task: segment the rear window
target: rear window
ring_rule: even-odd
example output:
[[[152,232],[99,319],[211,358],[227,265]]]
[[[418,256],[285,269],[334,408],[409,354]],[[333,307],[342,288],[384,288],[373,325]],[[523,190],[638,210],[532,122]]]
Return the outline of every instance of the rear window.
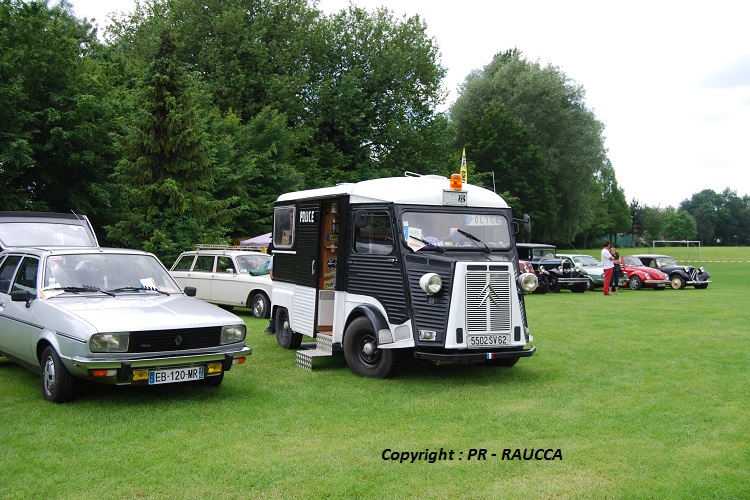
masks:
[[[92,247],[96,245],[85,226],[74,224],[35,222],[3,222],[0,226],[0,241],[4,247],[69,246],[81,246]]]

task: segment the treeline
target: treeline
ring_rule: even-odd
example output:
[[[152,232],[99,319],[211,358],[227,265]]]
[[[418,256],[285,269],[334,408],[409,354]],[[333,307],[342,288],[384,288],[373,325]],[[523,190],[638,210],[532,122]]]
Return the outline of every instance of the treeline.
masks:
[[[603,147],[603,126],[585,105],[583,88],[554,67],[529,63],[517,49],[498,54],[483,70],[468,74],[460,96],[448,112],[438,112],[446,97],[437,41],[427,36],[425,23],[417,16],[404,18],[384,9],[366,11],[353,6],[326,16],[309,0],[165,0],[140,2],[136,11],[115,20],[101,40],[89,21],[75,17],[66,1],[52,6],[43,1],[0,0],[0,183],[0,210],[72,211],[89,214],[104,244],[149,249],[167,262],[196,243],[225,243],[233,236],[253,236],[270,230],[273,202],[280,193],[376,177],[403,175],[403,171],[447,175],[457,170],[462,148],[468,150],[471,180],[504,195],[517,213],[530,212],[534,221],[534,241],[567,242],[614,232],[629,234],[646,226],[635,216],[649,208],[627,203]],[[729,244],[746,244],[748,200],[734,197],[728,204],[745,214],[732,241],[724,240],[724,219],[711,220],[703,202],[679,207],[694,219],[696,234]],[[731,192],[701,200],[724,203]]]

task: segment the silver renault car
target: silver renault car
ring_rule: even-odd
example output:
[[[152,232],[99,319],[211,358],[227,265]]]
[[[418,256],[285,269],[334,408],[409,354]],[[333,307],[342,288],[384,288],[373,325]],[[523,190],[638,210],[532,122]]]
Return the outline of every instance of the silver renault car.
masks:
[[[0,212],[0,330],[0,355],[41,374],[41,391],[47,400],[60,403],[74,399],[76,382],[82,379],[112,385],[150,385],[194,381],[213,386],[220,386],[224,375],[233,365],[243,363],[253,350],[245,345],[246,327],[243,320],[234,314],[192,297],[194,289],[182,290],[159,260],[152,254],[143,251],[101,248],[86,218],[64,214],[25,214]]]

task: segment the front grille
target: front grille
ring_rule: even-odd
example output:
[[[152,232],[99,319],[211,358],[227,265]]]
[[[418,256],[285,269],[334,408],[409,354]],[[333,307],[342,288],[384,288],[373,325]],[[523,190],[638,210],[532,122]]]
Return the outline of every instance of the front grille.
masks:
[[[467,333],[506,333],[511,331],[511,289],[512,277],[509,272],[468,272],[466,279],[466,317]]]
[[[189,328],[162,330],[135,331],[130,333],[130,344],[128,352],[137,353],[168,351],[179,351],[219,346],[222,326],[213,327]]]

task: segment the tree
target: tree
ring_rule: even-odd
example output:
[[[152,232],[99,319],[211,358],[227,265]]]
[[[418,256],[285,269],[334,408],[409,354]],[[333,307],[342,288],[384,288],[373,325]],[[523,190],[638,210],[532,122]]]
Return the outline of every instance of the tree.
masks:
[[[111,134],[117,129],[112,103],[108,96],[110,84],[101,62],[101,46],[91,25],[75,18],[66,2],[51,8],[41,1],[28,2],[7,0],[0,3],[0,87],[0,108],[4,111],[0,124],[0,210],[33,210],[87,213],[97,227],[105,218],[107,210],[117,203],[110,179],[118,153]]]
[[[558,216],[544,233],[535,232],[537,237],[546,241],[569,242],[592,226],[596,212],[594,191],[598,187],[596,179],[607,161],[602,135],[603,126],[585,106],[583,88],[570,80],[557,68],[550,65],[545,67],[526,61],[519,50],[510,50],[496,56],[483,70],[472,72],[462,86],[460,95],[450,110],[451,117],[457,124],[459,138],[470,140],[463,129],[472,121],[478,120],[490,105],[500,106],[525,129],[532,144],[536,145],[544,162],[537,164],[538,172],[526,172],[527,176],[548,179],[554,194],[542,203],[556,205],[555,210]],[[538,205],[531,208],[539,212],[544,209]],[[512,147],[501,143],[497,148]]]
[[[127,155],[118,167],[118,174],[132,201],[132,217],[108,228],[110,237],[130,247],[141,248],[155,253],[168,263],[182,251],[198,242],[215,243],[223,241],[227,231],[223,225],[234,215],[231,207],[237,202],[234,198],[218,201],[212,197],[216,171],[210,152],[205,123],[201,121],[197,104],[198,86],[175,57],[175,49],[170,28],[164,28],[161,33],[160,44],[139,94],[142,108],[125,140],[124,149]]]
[[[664,230],[664,236],[669,240],[691,240],[695,239],[697,231],[696,222],[694,218],[686,211],[682,210],[678,211],[670,207],[664,211],[664,217],[665,221]]]

